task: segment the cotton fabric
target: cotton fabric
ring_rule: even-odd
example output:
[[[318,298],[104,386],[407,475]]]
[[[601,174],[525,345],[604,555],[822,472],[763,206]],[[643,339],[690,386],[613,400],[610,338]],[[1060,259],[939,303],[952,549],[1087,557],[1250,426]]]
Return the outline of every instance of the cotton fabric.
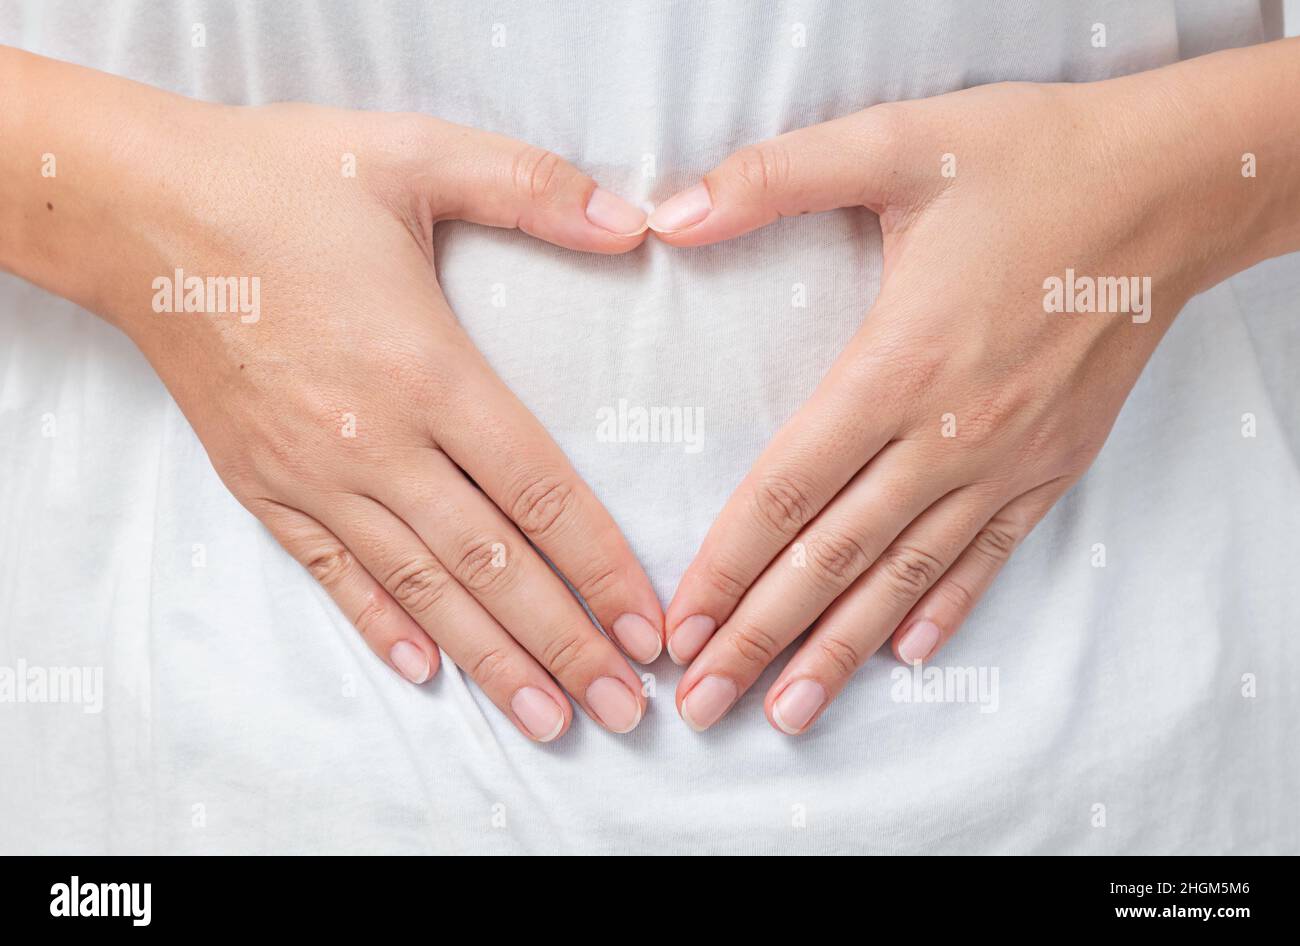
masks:
[[[0,852],[775,853],[1297,853],[1300,703],[1294,576],[1300,571],[1300,257],[1261,265],[1192,300],[1154,356],[1095,465],[1023,545],[937,665],[997,670],[999,704],[900,702],[888,653],[872,658],[809,735],[791,740],[766,724],[760,703],[783,658],[717,727],[698,735],[677,719],[672,696],[681,671],[664,658],[648,669],[652,708],[631,736],[610,735],[582,716],[557,744],[531,745],[449,661],[431,684],[414,689],[373,657],[325,593],[226,492],[185,419],[129,340],[80,309],[7,275],[0,282],[0,662],[104,667],[103,712],[67,705],[0,703]],[[691,183],[738,146],[873,105],[1002,80],[1090,81],[1277,36],[1279,9],[1260,2],[797,4],[707,2],[398,4],[0,1],[0,41],[206,99],[246,105],[299,99],[348,108],[420,111],[550,147],[626,198],[653,204]],[[653,241],[621,258],[569,253],[516,233],[450,222],[437,228],[437,273],[453,309],[495,369],[549,430],[622,527],[665,603],[718,511],[774,432],[805,399],[863,320],[880,285],[880,229],[870,213],[845,211],[792,219],[717,247],[678,251]],[[620,403],[700,409],[701,446],[602,441],[597,416]],[[1105,23],[1107,46],[1093,47],[1093,23]]]

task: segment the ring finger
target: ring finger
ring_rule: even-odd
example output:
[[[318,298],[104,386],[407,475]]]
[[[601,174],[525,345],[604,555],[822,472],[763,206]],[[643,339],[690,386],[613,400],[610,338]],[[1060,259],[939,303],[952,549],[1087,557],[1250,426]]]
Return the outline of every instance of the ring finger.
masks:
[[[422,540],[392,512],[368,497],[352,496],[332,503],[330,520],[342,540],[371,574],[376,576],[396,604],[426,632],[524,734],[539,742],[548,742],[562,734],[573,716],[569,702],[550,677],[483,607],[460,585]]]

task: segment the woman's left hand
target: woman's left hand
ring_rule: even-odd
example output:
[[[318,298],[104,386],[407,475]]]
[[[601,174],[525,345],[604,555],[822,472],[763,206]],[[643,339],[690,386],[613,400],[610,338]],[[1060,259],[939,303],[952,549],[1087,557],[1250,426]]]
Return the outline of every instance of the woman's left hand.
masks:
[[[1210,228],[1214,190],[1244,186],[1229,130],[1200,128],[1214,146],[1188,136],[1175,81],[1162,72],[1086,85],[999,84],[912,102],[887,104],[745,148],[651,215],[650,224],[668,244],[691,247],[731,238],[787,215],[863,206],[880,215],[885,263],[879,296],[860,330],[805,406],[781,429],[725,506],[679,586],[667,614],[670,655],[689,666],[677,691],[678,712],[697,730],[715,723],[799,634],[816,625],[769,691],[764,705],[771,724],[790,735],[807,729],[868,657],[887,641],[905,662],[928,659],[955,633],[1016,546],[1090,465],[1159,339],[1189,297],[1232,271],[1220,248],[1252,222],[1225,209],[1217,233]]]

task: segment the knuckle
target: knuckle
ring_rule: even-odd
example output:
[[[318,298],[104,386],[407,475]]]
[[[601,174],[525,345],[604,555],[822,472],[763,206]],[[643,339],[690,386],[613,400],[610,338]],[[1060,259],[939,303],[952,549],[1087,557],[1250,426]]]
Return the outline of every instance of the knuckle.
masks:
[[[515,157],[512,170],[514,182],[521,195],[531,203],[549,203],[554,201],[562,191],[564,161],[559,156],[545,149],[530,146],[524,149]]]
[[[304,556],[303,563],[308,570],[319,583],[328,589],[336,587],[348,573],[352,566],[352,557],[348,550],[340,544],[335,543],[315,548]]]
[[[817,645],[819,654],[835,671],[841,677],[851,677],[866,659],[857,646],[841,637],[833,634],[827,634],[818,638]]]
[[[582,599],[588,603],[598,601],[618,587],[622,570],[618,566],[601,562],[584,571],[581,578],[574,583],[574,588]]]
[[[997,395],[974,400],[968,409],[958,415],[961,426],[959,436],[968,446],[978,447],[997,442],[1003,434],[1017,429],[1016,419],[1022,408],[1021,402],[1013,396]]]
[[[761,193],[767,193],[781,190],[790,177],[790,160],[788,152],[783,146],[770,142],[745,147],[735,153],[729,161],[729,171],[750,188]]]
[[[367,639],[371,638],[382,622],[387,613],[387,609],[383,602],[374,594],[370,594],[353,622],[362,637]]]
[[[928,413],[934,406],[922,397],[938,386],[951,369],[952,358],[943,336],[925,322],[926,313],[921,303],[911,299],[894,296],[879,305],[890,310],[892,316],[878,325],[868,344],[859,345],[855,352],[857,356],[845,364],[843,380],[851,389],[872,392],[891,407],[906,408],[911,415],[919,411]],[[888,384],[881,385],[881,378],[887,378]]]
[[[806,544],[809,560],[815,564],[817,571],[833,584],[841,586],[848,583],[864,571],[870,562],[870,558],[859,541],[850,534],[833,531],[822,531],[810,536]]]
[[[937,594],[943,598],[954,613],[959,615],[968,613],[973,607],[975,603],[975,596],[968,584],[961,580],[954,578],[947,578],[936,589]]]
[[[1018,542],[1018,537],[1013,530],[1004,525],[990,522],[980,530],[972,544],[986,557],[998,562],[1006,560],[1014,550]]]
[[[761,520],[782,536],[796,532],[812,518],[814,508],[810,497],[811,492],[805,483],[793,475],[773,473],[767,476],[758,484],[753,495],[754,507]]]
[[[1038,433],[1039,439],[1028,446],[1033,451],[1031,455],[1043,458],[1052,456],[1054,451],[1060,451],[1059,462],[1053,469],[1059,473],[1062,493],[1087,471],[1097,457],[1105,441],[1105,435],[1078,439],[1074,437],[1059,437],[1049,442]],[[1061,451],[1060,446],[1064,442],[1066,447]]]
[[[386,585],[395,599],[408,613],[421,614],[433,609],[445,596],[451,583],[451,578],[439,564],[431,559],[416,559],[405,564],[390,575]]]
[[[319,481],[321,464],[318,456],[313,455],[317,441],[312,441],[312,435],[321,432],[313,425],[297,430],[287,430],[279,417],[260,417],[251,428],[243,431],[239,448],[240,460],[235,463],[252,481],[269,484],[313,484]]]
[[[501,648],[494,647],[486,650],[475,657],[468,669],[470,676],[485,692],[489,692],[499,684],[506,684],[511,674],[511,662],[508,654]]]
[[[510,504],[510,518],[532,538],[544,536],[552,531],[563,521],[575,502],[576,497],[573,485],[563,477],[552,474],[541,474],[529,478]]]
[[[891,378],[895,384],[897,396],[902,402],[930,408],[930,402],[926,396],[942,388],[942,382],[948,369],[948,363],[940,352],[925,344],[896,360]],[[962,413],[954,411],[961,422]],[[965,434],[965,423],[960,431]]]
[[[881,556],[880,565],[889,585],[900,598],[910,600],[918,597],[942,574],[942,563],[932,555],[916,548],[905,546],[894,546]]]
[[[453,571],[458,581],[471,591],[482,592],[498,589],[509,580],[508,575],[514,572],[502,562],[508,563],[512,558],[502,556],[502,542],[488,538],[474,538],[464,542]]]
[[[724,638],[735,653],[745,664],[758,668],[766,667],[778,656],[782,648],[780,642],[776,636],[765,630],[752,624],[745,624]]]
[[[1038,423],[1021,432],[1021,444],[1018,453],[1026,464],[1041,464],[1049,467],[1059,460],[1061,470],[1084,469],[1090,464],[1094,450],[1099,449],[1091,435],[1079,436],[1081,429],[1072,419],[1060,418],[1054,423]]]
[[[717,591],[728,601],[740,600],[749,585],[744,579],[744,572],[725,560],[717,558],[710,558],[707,563],[704,570],[704,578],[710,587]]]
[[[566,677],[585,660],[588,649],[588,640],[583,634],[567,631],[552,635],[542,649],[540,656],[544,665],[551,674],[558,678]]]
[[[451,415],[458,383],[463,385],[463,375],[458,379],[454,372],[463,370],[463,362],[458,360],[460,339],[450,339],[445,342],[440,338],[437,343],[442,347],[435,357],[430,357],[432,349],[422,343],[384,353],[382,365],[376,367],[390,378],[393,392],[400,392],[401,404],[412,406],[417,422],[422,426],[433,426],[437,422],[432,419]]]
[[[263,475],[264,469],[257,463],[254,455],[243,451],[233,452],[220,455],[213,455],[210,460],[214,470],[224,485],[249,512],[260,519],[265,519],[267,506],[256,494],[265,489],[268,482]]]

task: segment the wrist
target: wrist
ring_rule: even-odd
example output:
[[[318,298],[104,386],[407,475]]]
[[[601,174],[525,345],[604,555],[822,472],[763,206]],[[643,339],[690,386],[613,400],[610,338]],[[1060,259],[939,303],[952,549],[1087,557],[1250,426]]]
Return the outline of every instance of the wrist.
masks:
[[[1157,70],[1094,84],[1105,98],[1108,121],[1124,125],[1131,133],[1117,137],[1126,153],[1113,154],[1115,168],[1131,168],[1144,193],[1143,211],[1164,252],[1162,264],[1170,279],[1184,287],[1189,297],[1262,260],[1300,248],[1300,168],[1294,157],[1300,150],[1300,124],[1285,103],[1300,100],[1300,45],[1292,40],[1214,53]]]

